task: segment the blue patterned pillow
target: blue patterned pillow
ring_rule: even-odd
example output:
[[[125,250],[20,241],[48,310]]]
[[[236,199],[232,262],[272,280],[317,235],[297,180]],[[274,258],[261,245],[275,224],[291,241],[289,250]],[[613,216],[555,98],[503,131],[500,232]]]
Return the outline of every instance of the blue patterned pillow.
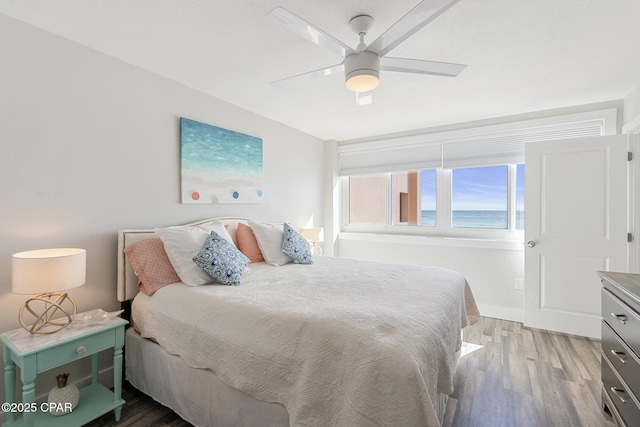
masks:
[[[213,230],[205,244],[197,255],[192,260],[218,282],[228,285],[239,285],[243,274],[249,261],[247,257],[243,254],[230,242],[222,237]]]
[[[293,259],[294,263],[307,264],[312,264],[313,262],[310,246],[307,240],[302,237],[297,231],[287,224],[285,222],[284,227],[284,231],[282,245],[282,251]]]

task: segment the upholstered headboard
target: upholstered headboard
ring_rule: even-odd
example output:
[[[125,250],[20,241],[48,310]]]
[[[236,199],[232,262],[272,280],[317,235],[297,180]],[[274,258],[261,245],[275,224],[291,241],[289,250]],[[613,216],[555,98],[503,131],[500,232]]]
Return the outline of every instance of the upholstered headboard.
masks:
[[[124,251],[125,248],[139,241],[151,238],[157,237],[153,229],[130,229],[118,231],[117,273],[117,299],[121,302],[132,300],[138,292],[138,278],[135,274],[132,266],[126,258]],[[227,230],[236,243],[237,222],[241,222],[246,223],[249,219],[236,217],[221,217],[207,219],[187,224],[185,226],[198,226],[209,222],[216,221],[228,226]]]

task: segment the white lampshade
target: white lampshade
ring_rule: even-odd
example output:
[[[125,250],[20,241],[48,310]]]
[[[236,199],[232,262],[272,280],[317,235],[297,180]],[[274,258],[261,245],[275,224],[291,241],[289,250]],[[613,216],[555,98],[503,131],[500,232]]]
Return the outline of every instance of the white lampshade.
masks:
[[[300,233],[305,239],[314,243],[324,242],[324,233],[322,227],[311,227],[309,228],[303,228]]]
[[[21,252],[13,255],[12,270],[12,292],[16,294],[37,294],[56,291],[63,291],[83,285],[86,279],[86,253],[85,249],[69,248],[56,248]]]

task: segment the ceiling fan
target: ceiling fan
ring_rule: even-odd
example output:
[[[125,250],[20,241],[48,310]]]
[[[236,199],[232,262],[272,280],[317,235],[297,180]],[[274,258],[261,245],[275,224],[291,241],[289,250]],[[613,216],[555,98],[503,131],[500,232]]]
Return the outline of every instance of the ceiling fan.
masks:
[[[423,0],[370,44],[365,44],[364,39],[374,20],[371,16],[361,15],[353,17],[349,23],[350,28],[359,36],[359,43],[355,49],[352,48],[282,7],[276,7],[266,16],[290,31],[303,37],[341,56],[344,60],[339,64],[272,82],[272,84],[279,87],[292,83],[305,81],[311,78],[330,75],[344,71],[346,88],[356,93],[356,99],[359,104],[370,103],[372,98],[370,92],[378,86],[380,79],[379,74],[380,70],[455,77],[467,67],[461,64],[402,58],[386,57],[389,52],[459,1],[460,0]]]

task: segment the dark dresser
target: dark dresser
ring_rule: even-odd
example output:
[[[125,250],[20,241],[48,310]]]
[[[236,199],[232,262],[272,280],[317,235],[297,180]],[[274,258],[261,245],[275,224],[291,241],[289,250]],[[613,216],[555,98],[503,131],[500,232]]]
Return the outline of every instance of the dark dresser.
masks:
[[[618,426],[635,426],[640,425],[640,274],[605,272],[596,272],[601,279],[603,285],[602,294],[602,352],[601,359],[603,388],[602,393],[602,407],[610,413]]]

